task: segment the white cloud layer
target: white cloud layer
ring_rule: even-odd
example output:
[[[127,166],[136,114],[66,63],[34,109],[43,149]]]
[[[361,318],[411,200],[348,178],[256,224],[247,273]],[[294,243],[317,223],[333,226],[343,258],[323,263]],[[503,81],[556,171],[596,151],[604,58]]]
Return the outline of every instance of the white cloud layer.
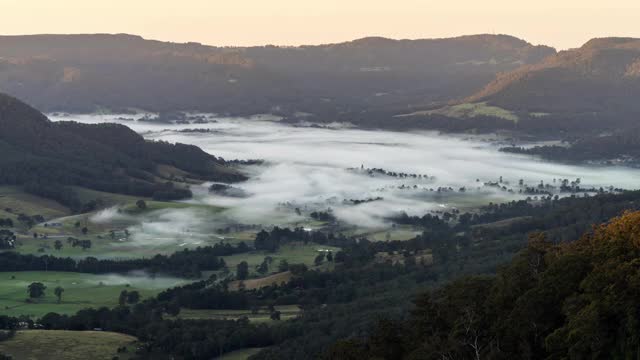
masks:
[[[117,120],[119,115],[73,115],[54,119],[75,120],[88,123],[105,122],[121,122],[150,139],[193,144],[212,154],[228,159],[265,159],[268,164],[246,168],[252,176],[248,182],[232,185],[244,190],[250,196],[243,198],[212,195],[200,189],[193,201],[229,207],[225,216],[242,223],[271,224],[293,222],[303,220],[293,211],[296,206],[305,211],[332,208],[338,218],[350,224],[367,227],[384,226],[383,217],[399,211],[419,215],[431,210],[449,209],[453,207],[466,208],[488,203],[523,197],[479,185],[483,182],[496,181],[502,176],[505,182],[516,185],[521,178],[528,184],[553,183],[553,179],[582,179],[581,187],[613,186],[630,189],[636,188],[640,178],[640,171],[628,168],[575,166],[545,162],[535,158],[498,152],[496,146],[486,141],[464,139],[427,132],[408,133],[349,129],[336,130],[290,126],[276,122],[231,118],[218,118],[216,123],[179,125]],[[155,242],[165,234],[172,238],[188,229],[199,227],[203,216],[182,210],[174,210],[155,221],[141,225],[142,233],[152,234]],[[412,178],[400,179],[378,175],[373,177],[358,171],[346,170],[362,166],[366,168],[381,168],[391,171],[434,176],[436,179]],[[467,193],[440,193],[424,190],[437,187],[467,188]],[[343,199],[364,199],[377,197],[385,200],[356,205],[343,205]],[[181,133],[176,131],[188,128],[205,128],[213,130],[208,133]],[[190,234],[188,238],[198,240],[197,234]],[[404,185],[412,189],[398,189]]]

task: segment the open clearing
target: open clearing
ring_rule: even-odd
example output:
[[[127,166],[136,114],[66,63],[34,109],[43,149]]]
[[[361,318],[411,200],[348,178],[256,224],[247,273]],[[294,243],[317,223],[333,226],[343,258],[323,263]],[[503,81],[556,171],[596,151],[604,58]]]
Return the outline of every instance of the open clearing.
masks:
[[[519,119],[517,115],[511,111],[498,107],[489,105],[483,101],[478,103],[466,103],[443,107],[435,110],[420,111],[404,115],[400,115],[395,117],[415,116],[438,115],[442,115],[453,118],[472,118],[480,116],[493,117],[512,121],[517,123]]]
[[[276,272],[278,265],[281,260],[285,260],[290,264],[298,264],[303,263],[309,266],[313,265],[316,257],[321,251],[332,251],[334,255],[340,250],[340,248],[310,243],[306,245],[301,243],[291,243],[281,246],[277,252],[271,253],[264,251],[256,251],[249,253],[240,254],[224,257],[224,260],[231,270],[235,270],[235,268],[240,262],[245,261],[249,264],[249,269],[251,274],[255,274],[255,267],[259,265],[264,261],[265,257],[269,256],[274,260],[269,267],[269,272]]]
[[[136,338],[122,334],[109,332],[91,331],[66,331],[44,330],[26,330],[17,332],[14,338],[0,342],[0,352],[11,356],[17,360],[84,360],[88,359],[97,360],[110,360],[117,356],[121,360],[131,359],[135,351]],[[126,347],[127,351],[123,353],[118,353],[117,348]]]
[[[240,281],[237,280],[229,283],[229,290],[239,290],[241,283],[245,290],[251,290],[273,285],[278,285],[289,282],[293,276],[293,275],[290,271],[286,271],[259,278]]]
[[[410,240],[422,234],[423,230],[413,226],[405,225],[401,225],[388,229],[373,229],[355,228],[342,231],[342,234],[346,236],[354,236],[365,237],[371,241],[405,241]]]
[[[251,356],[256,354],[265,348],[246,348],[248,349],[243,349],[227,353],[220,357],[215,358],[221,360],[245,360],[249,358]]]
[[[112,307],[117,305],[119,295],[122,290],[133,291],[138,291],[142,298],[150,297],[169,287],[185,283],[188,281],[174,278],[151,278],[140,276],[100,275],[65,272],[0,272],[0,315],[8,315],[12,316],[27,315],[33,317],[40,317],[50,312],[54,312],[62,314],[71,314],[85,308]],[[45,296],[33,303],[28,303],[24,300],[28,299],[27,286],[33,282],[40,282],[46,285]],[[61,303],[58,303],[53,290],[59,286],[64,289]]]
[[[10,218],[16,222],[18,214],[22,213],[30,216],[37,215],[41,215],[46,219],[50,219],[65,216],[71,213],[69,209],[54,201],[25,193],[19,187],[13,186],[0,186],[0,218]]]
[[[265,308],[261,308],[255,315],[249,310],[210,310],[188,309],[181,309],[180,314],[174,318],[183,319],[197,319],[236,320],[246,316],[251,322],[266,323],[274,322],[270,317],[270,312]],[[296,317],[300,314],[301,310],[297,305],[284,305],[280,306],[275,306],[276,310],[281,312],[281,321],[291,319]]]

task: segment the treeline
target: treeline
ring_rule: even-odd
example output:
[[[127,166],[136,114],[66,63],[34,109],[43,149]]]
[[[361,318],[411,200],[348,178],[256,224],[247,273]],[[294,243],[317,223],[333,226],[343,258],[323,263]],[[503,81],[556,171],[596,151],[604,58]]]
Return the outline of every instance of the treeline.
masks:
[[[262,230],[255,235],[254,247],[258,250],[263,250],[271,252],[274,252],[278,250],[280,246],[293,242],[302,242],[305,244],[312,242],[319,244],[327,244],[328,238],[326,234],[318,231],[306,231],[302,228],[296,228],[292,230],[288,228],[281,228],[276,226],[271,231]]]
[[[347,339],[338,342],[324,354],[326,359],[352,359],[369,358],[392,359],[440,359],[444,358],[467,359],[574,359],[635,358],[640,356],[640,328],[638,324],[637,295],[640,291],[636,264],[640,259],[639,231],[640,212],[626,214],[598,227],[575,242],[558,245],[548,242],[543,233],[531,236],[528,247],[493,277],[472,277],[459,280],[435,291],[426,293],[418,297],[408,319],[403,321],[381,320],[367,337]]]
[[[48,255],[39,256],[19,254],[14,252],[0,253],[0,271],[62,271],[98,274],[109,273],[124,273],[137,270],[144,270],[152,274],[162,274],[190,278],[199,278],[202,271],[220,270],[226,266],[222,257],[240,253],[248,252],[250,248],[243,242],[234,247],[229,244],[215,244],[214,246],[200,247],[192,250],[188,249],[168,255],[156,255],[151,258],[117,260],[113,259],[97,259],[93,257],[77,260],[70,258],[61,258]]]
[[[477,235],[484,233],[486,237],[515,232],[524,233],[539,230],[547,231],[550,240],[557,242],[573,240],[589,229],[595,223],[599,223],[618,215],[624,210],[633,209],[640,209],[640,191],[625,191],[618,194],[608,193],[598,194],[594,196],[583,196],[573,195],[562,198],[548,196],[541,197],[539,201],[520,200],[497,204],[492,204],[482,207],[480,212],[457,214],[453,212],[439,215],[427,214],[421,217],[417,216],[409,216],[403,213],[390,219],[399,224],[407,224],[424,227],[430,231],[446,231],[448,227],[456,231],[469,231]],[[492,226],[482,226],[490,223]]]
[[[612,134],[606,135],[596,134],[590,135],[586,135],[576,139],[566,146],[537,146],[529,148],[517,147],[507,147],[500,149],[500,151],[519,154],[536,155],[550,160],[559,161],[575,162],[594,161],[603,161],[614,160],[630,162],[636,162],[640,155],[640,128],[636,127],[622,131],[616,131]]]
[[[139,339],[143,345],[136,354],[139,359],[209,359],[237,349],[269,346],[291,334],[277,334],[267,324],[252,325],[247,319],[233,320],[162,320],[163,314],[171,313],[173,309],[167,308],[153,299],[131,306],[121,306],[111,309],[106,308],[82,310],[71,316],[49,313],[39,320],[39,324],[48,330],[62,330],[81,331],[92,330],[96,328],[133,335]]]

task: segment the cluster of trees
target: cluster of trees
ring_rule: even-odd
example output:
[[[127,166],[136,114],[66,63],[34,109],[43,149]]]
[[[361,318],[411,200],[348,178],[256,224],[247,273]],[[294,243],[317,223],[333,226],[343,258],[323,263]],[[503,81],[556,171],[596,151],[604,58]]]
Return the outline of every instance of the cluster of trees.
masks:
[[[586,134],[575,139],[565,146],[550,145],[527,148],[519,147],[506,147],[499,150],[505,152],[532,155],[536,155],[550,160],[572,162],[599,161],[604,161],[615,160],[619,162],[626,162],[631,163],[636,161],[640,155],[640,128],[635,127],[630,129],[621,130],[615,129],[612,134],[604,135],[600,133],[592,134]]]
[[[29,295],[29,299],[37,299],[41,298],[45,296],[45,291],[47,288],[45,285],[39,282],[34,282],[27,286],[27,292]],[[64,288],[58,286],[54,289],[54,293],[57,298],[58,303],[60,303],[62,299],[62,295],[64,291]]]
[[[390,171],[380,168],[364,168],[364,165],[362,165],[359,170],[360,172],[364,172],[371,176],[373,176],[377,174],[392,177],[403,179],[403,178],[428,179],[433,178],[426,174],[422,174],[410,173]],[[349,170],[355,170],[354,168]]]
[[[329,222],[335,222],[336,220],[335,216],[333,214],[333,210],[329,209],[325,211],[315,211],[311,213],[310,212],[310,217],[314,219],[315,220]]]
[[[80,240],[72,237],[68,237],[67,242],[73,247],[81,247],[83,251],[84,250],[91,248],[92,244],[91,240]],[[61,243],[56,242],[54,246],[55,246],[56,250],[57,250],[61,249],[62,245]]]
[[[124,306],[127,304],[135,304],[139,302],[140,300],[140,295],[138,291],[132,291],[122,290],[120,294],[118,299],[118,303],[120,306]]]
[[[12,231],[4,229],[0,230],[0,249],[9,249],[14,248],[16,239],[17,239],[16,235]]]
[[[348,199],[343,200],[343,203],[350,203],[354,205],[360,205],[360,204],[372,202],[384,200],[384,198],[379,196],[374,198],[358,199]]]
[[[310,232],[306,231],[302,228],[296,228],[292,230],[288,228],[281,228],[276,226],[271,231],[263,230],[256,234],[254,246],[257,250],[263,250],[271,252],[274,252],[278,250],[280,246],[296,241],[306,243],[313,242],[319,244],[327,244],[327,235],[320,232],[314,231]]]
[[[217,244],[213,246],[201,247],[194,249],[185,249],[170,255],[156,255],[150,258],[118,260],[112,259],[97,259],[93,257],[77,260],[70,258],[63,258],[46,255],[40,256],[19,254],[12,252],[0,253],[0,271],[68,271],[98,274],[103,273],[123,273],[135,270],[145,270],[153,274],[160,273],[189,278],[199,278],[202,271],[219,270],[226,266],[222,257],[239,253],[249,252],[250,248],[243,242],[235,246],[228,244]]]
[[[13,227],[14,225],[13,220],[9,218],[4,219],[0,218],[0,227]]]
[[[17,214],[17,222],[23,226],[29,228],[38,223],[46,221],[42,215],[37,215],[30,216],[23,213],[19,213],[21,214]],[[4,220],[5,227],[11,227],[17,225],[10,219],[8,218]],[[4,210],[11,213],[13,213],[13,209],[8,208]]]

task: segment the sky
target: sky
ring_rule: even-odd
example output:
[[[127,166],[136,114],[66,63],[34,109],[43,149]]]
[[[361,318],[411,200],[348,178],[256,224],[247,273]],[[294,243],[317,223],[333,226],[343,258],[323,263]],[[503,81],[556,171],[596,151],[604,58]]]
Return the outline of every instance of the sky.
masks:
[[[548,0],[526,1],[502,0],[245,0],[170,0],[0,0],[0,34],[6,35],[67,33],[126,33],[140,35],[149,39],[179,42],[198,42],[211,45],[226,46],[319,44],[346,41],[368,36],[381,36],[399,39],[436,38],[483,33],[508,34],[522,38],[534,44],[545,44],[561,49],[578,47],[591,38],[609,36],[623,36],[640,37],[640,27],[637,22],[640,11],[640,0]]]

